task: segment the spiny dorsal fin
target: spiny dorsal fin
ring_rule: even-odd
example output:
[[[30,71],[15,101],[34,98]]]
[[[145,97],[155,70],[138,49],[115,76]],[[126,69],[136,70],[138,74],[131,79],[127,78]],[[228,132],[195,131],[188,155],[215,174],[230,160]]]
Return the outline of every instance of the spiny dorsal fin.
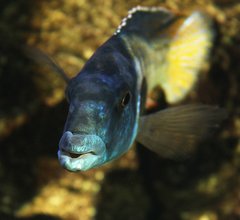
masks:
[[[161,156],[167,158],[182,158],[188,155],[193,152],[198,142],[209,136],[214,129],[217,128],[224,118],[226,118],[226,112],[222,109],[216,107],[205,105],[186,105],[178,107],[169,108],[165,110],[145,116],[141,117],[139,123],[139,132],[137,136],[137,141],[144,145],[146,147],[155,152]]]
[[[124,18],[119,26],[116,31],[115,34],[116,35],[120,33],[126,32],[131,33],[129,32],[134,32],[135,34],[139,34],[142,36],[146,35],[145,37],[153,35],[154,36],[156,32],[160,30],[163,26],[171,20],[173,19],[174,15],[169,11],[168,10],[161,7],[148,7],[139,6],[132,8],[128,13],[127,17]]]
[[[191,89],[195,83],[198,77],[200,71],[207,57],[212,46],[213,32],[212,33],[211,23],[208,17],[200,12],[195,12],[186,19],[178,30],[172,41],[168,52],[166,56],[166,67],[164,75],[165,80],[162,81],[162,86],[165,92],[167,101],[171,103],[177,102],[184,98]]]

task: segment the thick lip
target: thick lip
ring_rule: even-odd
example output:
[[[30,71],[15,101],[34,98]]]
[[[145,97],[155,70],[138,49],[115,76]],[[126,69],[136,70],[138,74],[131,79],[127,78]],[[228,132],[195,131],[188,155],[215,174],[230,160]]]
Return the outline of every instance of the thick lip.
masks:
[[[99,155],[92,154],[91,152],[81,154],[77,154],[77,157],[72,157],[69,152],[59,149],[58,154],[59,161],[62,166],[69,171],[73,172],[80,171],[85,171],[98,166],[104,163],[106,159],[105,156],[105,154]]]
[[[103,164],[106,159],[106,145],[99,136],[95,135],[78,134],[74,134],[69,131],[65,131],[61,139],[59,144],[58,157],[60,162],[63,167],[70,171],[77,171],[81,170],[84,171],[97,166]]]
[[[96,135],[86,134],[74,134],[69,131],[65,131],[60,141],[59,145],[59,149],[64,152],[74,155],[75,154],[79,154],[79,155],[83,154],[90,153],[94,155],[101,154],[103,150],[104,151],[106,147],[105,144],[100,137]]]

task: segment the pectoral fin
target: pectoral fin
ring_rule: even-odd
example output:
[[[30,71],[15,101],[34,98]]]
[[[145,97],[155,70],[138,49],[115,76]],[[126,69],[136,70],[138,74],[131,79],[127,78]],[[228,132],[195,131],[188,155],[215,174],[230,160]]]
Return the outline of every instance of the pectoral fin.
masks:
[[[69,78],[65,72],[53,59],[49,57],[46,53],[39,49],[27,46],[24,46],[23,49],[24,52],[28,58],[32,60],[41,65],[45,65],[49,67],[52,71],[60,75],[66,83],[68,83],[70,79]]]
[[[222,109],[216,107],[205,105],[184,105],[186,106],[175,107],[171,108],[148,115],[140,118],[139,127],[139,132],[137,136],[137,141],[158,154],[163,157],[168,158],[181,158],[186,156],[193,152],[197,143],[211,134],[212,131],[219,126],[220,122],[226,117],[226,112]]]

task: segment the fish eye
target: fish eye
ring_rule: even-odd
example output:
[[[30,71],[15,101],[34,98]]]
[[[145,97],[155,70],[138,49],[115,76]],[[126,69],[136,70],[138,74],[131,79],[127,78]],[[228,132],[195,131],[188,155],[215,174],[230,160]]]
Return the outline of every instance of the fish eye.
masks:
[[[130,102],[131,96],[130,92],[128,90],[123,96],[121,99],[120,106],[121,108],[125,108],[128,104]]]

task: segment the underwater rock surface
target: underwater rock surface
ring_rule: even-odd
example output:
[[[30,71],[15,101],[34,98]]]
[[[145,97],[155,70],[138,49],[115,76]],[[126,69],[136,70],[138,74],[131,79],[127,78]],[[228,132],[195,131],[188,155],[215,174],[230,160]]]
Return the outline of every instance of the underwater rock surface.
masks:
[[[3,1],[0,11],[0,37],[1,41],[0,60],[0,207],[0,219],[64,219],[68,220],[146,219],[170,220],[174,219],[191,220],[234,220],[240,218],[240,178],[239,174],[240,164],[240,95],[240,66],[239,62],[240,52],[240,4],[238,0],[196,0],[143,1],[136,0],[126,1],[94,1],[79,0],[57,1],[39,1],[19,0],[17,1]],[[52,56],[71,77],[75,75],[91,55],[108,37],[112,35],[127,11],[137,5],[166,7],[174,11],[187,13],[197,8],[207,12],[215,19],[216,35],[215,47],[209,60],[209,70],[203,73],[196,87],[189,95],[183,103],[204,103],[223,106],[229,113],[229,117],[214,138],[201,144],[197,153],[189,159],[184,161],[164,160],[140,146],[136,146],[121,158],[100,168],[80,173],[70,173],[62,169],[58,163],[56,154],[59,139],[67,113],[67,104],[64,98],[64,83],[60,77],[43,66],[37,66],[27,59],[21,51],[21,46],[27,44],[40,48]]]

